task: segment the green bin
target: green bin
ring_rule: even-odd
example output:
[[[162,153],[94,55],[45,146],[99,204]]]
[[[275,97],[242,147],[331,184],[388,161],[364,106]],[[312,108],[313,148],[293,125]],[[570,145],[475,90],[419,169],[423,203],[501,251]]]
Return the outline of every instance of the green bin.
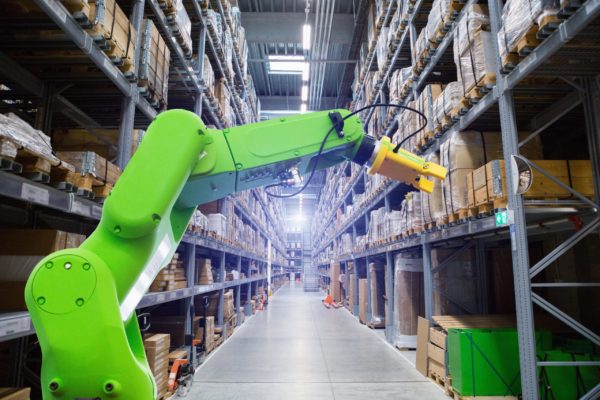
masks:
[[[452,379],[452,388],[462,396],[516,396],[521,394],[520,370],[519,365],[518,342],[516,329],[448,329],[448,356],[449,372]],[[550,332],[540,331],[536,333],[537,350],[549,349],[552,345],[552,336]]]

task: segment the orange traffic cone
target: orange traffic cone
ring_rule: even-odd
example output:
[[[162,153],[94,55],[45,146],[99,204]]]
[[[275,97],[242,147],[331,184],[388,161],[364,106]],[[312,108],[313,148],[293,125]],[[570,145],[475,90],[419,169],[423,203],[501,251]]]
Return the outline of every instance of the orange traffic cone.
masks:
[[[330,308],[334,303],[334,302],[330,294],[327,294],[326,298],[323,300],[323,304],[324,304],[326,308]]]

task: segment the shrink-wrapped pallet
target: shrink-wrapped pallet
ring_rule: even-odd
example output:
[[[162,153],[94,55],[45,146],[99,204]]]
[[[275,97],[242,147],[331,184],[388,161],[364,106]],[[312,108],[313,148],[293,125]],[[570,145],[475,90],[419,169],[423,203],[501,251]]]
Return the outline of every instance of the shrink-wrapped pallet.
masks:
[[[417,322],[418,317],[424,314],[423,273],[423,261],[419,254],[413,253],[398,253],[394,259],[394,345],[399,348],[416,348]]]
[[[462,91],[465,96],[471,93],[475,87],[481,88],[495,83],[496,61],[496,55],[494,52],[493,38],[490,32],[487,31],[489,27],[489,19],[487,13],[487,7],[479,4],[474,4],[466,8],[464,14],[456,23],[454,43],[454,59],[457,69],[458,81],[461,83]]]
[[[444,215],[444,206],[445,204],[443,196],[443,192],[442,181],[434,180],[434,185],[432,193],[421,192],[423,225],[432,224]],[[440,164],[440,158],[438,153],[430,153],[425,158],[425,160],[431,163]]]
[[[139,75],[138,86],[144,88],[146,95],[150,98],[153,105],[163,107],[167,106],[170,57],[170,51],[155,25],[153,21],[145,18],[142,33],[142,42],[139,66]]]
[[[416,132],[423,126],[425,121],[416,113],[407,109],[402,109],[398,116],[398,131],[395,143],[399,143],[404,142],[402,148],[413,152],[416,148],[417,140],[417,136]],[[408,107],[411,108],[416,109],[417,105],[417,101],[412,101],[408,103]]]
[[[534,39],[537,32],[537,25],[542,27],[547,19],[555,20],[560,7],[560,2],[557,0],[507,0],[504,5],[502,15],[503,26],[499,32],[497,37],[500,54],[500,57],[504,60],[508,53],[516,53],[518,49],[518,42],[522,40],[527,40],[527,36],[531,35]]]
[[[402,203],[400,214],[401,212],[400,229],[402,234],[407,235],[423,231],[421,196],[419,192],[409,192],[406,196]]]
[[[341,235],[341,250],[340,254],[347,254],[351,253],[353,248],[352,239],[352,235],[348,233],[345,233]]]
[[[431,54],[431,50],[436,48],[439,43],[452,24],[452,18],[454,14],[450,7],[456,8],[458,3],[451,0],[434,0],[426,25],[419,34],[413,49],[413,56],[415,60],[422,61]]]
[[[29,153],[49,161],[52,165],[56,165],[61,162],[53,153],[50,137],[43,132],[34,128],[15,114],[11,113],[4,114],[0,114],[0,156],[13,159],[17,156],[17,151],[23,148]]]
[[[463,95],[460,82],[452,82],[447,84],[441,94],[434,100],[433,105],[431,118],[435,130],[442,130],[446,128],[452,123],[451,119],[452,111],[458,107]]]
[[[370,326],[374,328],[381,328],[385,327],[385,265],[381,262],[369,263],[370,284],[371,306],[371,315]]]
[[[387,230],[388,236],[393,238],[401,234],[400,226],[401,222],[401,217],[402,215],[400,210],[393,210],[388,213],[386,217],[387,221]]]
[[[203,64],[202,77],[204,85],[211,94],[213,93],[213,89],[215,82],[215,75],[211,64],[209,59],[206,53],[203,57]]]
[[[389,101],[392,103],[399,103],[406,94],[412,82],[412,67],[407,67],[397,70],[392,73],[389,83]],[[396,111],[396,109],[392,109],[392,111]]]
[[[414,113],[418,124],[415,130],[425,127],[416,135],[417,146],[420,147],[424,146],[433,138],[434,126],[434,122],[432,117],[433,111],[433,103],[441,94],[444,86],[440,84],[430,84],[425,86],[423,90],[418,97],[415,104],[415,108],[425,116],[425,119],[419,115],[413,112]]]
[[[433,294],[433,315],[454,315],[473,314],[478,312],[478,294],[477,271],[474,248],[466,249],[444,268],[433,274]],[[433,270],[449,257],[455,254],[458,248],[448,249],[438,248],[431,251],[431,266]]]
[[[454,132],[440,147],[440,159],[441,163],[448,171],[447,178],[442,181],[445,214],[450,217],[462,209],[467,208],[467,175],[475,169],[485,164],[487,160],[496,158],[496,154],[500,153],[502,148],[501,135],[497,132],[490,132],[489,134],[479,131],[463,131],[461,132]]]
[[[191,34],[191,23],[185,7],[182,0],[177,0],[176,11],[172,17],[173,19],[173,23],[171,29],[178,42],[186,56],[191,57],[193,52]]]
[[[388,37],[389,27],[383,27],[377,40],[376,55],[378,70],[385,73],[385,69],[388,53]]]

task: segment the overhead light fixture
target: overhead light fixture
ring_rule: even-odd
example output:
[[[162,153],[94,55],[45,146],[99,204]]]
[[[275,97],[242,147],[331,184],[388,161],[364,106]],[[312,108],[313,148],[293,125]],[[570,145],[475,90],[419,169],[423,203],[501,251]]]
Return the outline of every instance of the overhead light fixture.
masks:
[[[300,110],[301,113],[305,113],[307,111],[307,107],[306,103],[301,103]]]
[[[311,41],[311,26],[308,24],[304,24],[303,27],[303,46],[304,50],[308,50],[310,49]]]
[[[269,74],[290,74],[297,75],[304,74],[305,64],[304,60],[304,56],[288,55],[268,55],[269,65]]]
[[[301,89],[301,101],[303,101],[303,102],[308,100],[308,85],[303,85]]]
[[[302,73],[302,78],[303,82],[307,82],[309,79],[310,65],[307,61],[306,63],[305,61]]]

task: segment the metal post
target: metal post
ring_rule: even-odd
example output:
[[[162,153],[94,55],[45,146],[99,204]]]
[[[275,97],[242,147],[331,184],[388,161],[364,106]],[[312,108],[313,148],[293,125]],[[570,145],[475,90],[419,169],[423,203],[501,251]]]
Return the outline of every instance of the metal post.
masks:
[[[371,259],[367,256],[365,259],[365,266],[367,282],[367,302],[366,319],[367,323],[372,321],[372,312],[371,289],[371,280],[372,280],[369,268],[370,260]]]
[[[120,168],[124,169],[128,162],[131,156],[131,149],[132,131],[134,128],[135,106],[135,102],[131,96],[124,96],[122,100],[121,109],[121,118],[120,122],[118,144],[117,163]]]
[[[431,243],[423,243],[422,249],[423,255],[423,269],[424,291],[424,299],[425,317],[431,321],[432,321],[433,309],[433,278],[431,260]]]
[[[206,28],[203,24],[200,29],[200,33],[199,38],[197,55],[198,59],[198,78],[202,83],[202,88],[206,89],[206,83],[203,79],[204,73],[204,57],[205,53],[206,33]],[[197,115],[202,116],[202,93],[198,93],[195,102],[194,111]]]
[[[597,81],[591,78],[585,78],[583,84],[585,91],[583,94],[583,102],[587,136],[590,153],[590,158],[592,163],[593,179],[595,191],[595,199],[597,204],[600,204],[600,118],[598,114],[600,111],[600,89]]]
[[[353,283],[352,281],[353,287],[353,294],[352,305],[351,310],[352,308],[352,313],[356,316],[358,316],[359,311],[358,304],[358,259],[354,259],[354,266]]]
[[[237,316],[237,321],[236,325],[238,326],[241,325],[241,285],[237,285],[236,290],[235,305]],[[242,257],[238,255],[237,261],[238,280],[240,276],[241,278],[241,271]]]
[[[395,297],[394,288],[394,270],[393,257],[391,252],[385,252],[386,259],[385,282],[385,299],[387,307],[386,306],[385,325],[385,330],[387,342],[393,343],[394,333],[394,295]]]
[[[47,84],[43,84],[42,97],[38,105],[36,114],[35,119],[35,128],[42,131],[47,134],[51,136],[51,126],[53,109],[54,91],[53,86]]]
[[[510,233],[514,280],[515,292],[521,380],[523,391],[522,395],[524,400],[537,400],[539,396],[539,390],[537,378],[535,333],[529,272],[529,258],[525,216],[522,197],[509,191],[508,196],[508,209],[515,215],[510,228]],[[512,189],[514,179],[518,178],[518,174],[512,175],[512,155],[518,154],[518,132],[512,94],[510,90],[504,90],[504,79],[498,79],[497,88],[500,94],[498,102],[500,113],[503,149],[507,181],[507,187]],[[489,0],[489,12],[492,36],[496,37],[500,28],[501,18],[501,4],[499,0]],[[496,58],[496,74],[500,78],[501,72],[499,50],[497,41],[493,41]]]
[[[488,300],[487,296],[488,290],[487,268],[485,254],[485,249],[484,242],[476,238],[475,252],[476,252],[478,288],[478,312],[482,314],[488,314]]]
[[[251,283],[248,283],[247,286],[247,291],[246,302],[244,308],[245,314],[248,318],[249,317],[252,315],[251,296]]]
[[[223,336],[227,338],[227,329],[224,325],[224,289],[219,290],[218,310],[217,321],[217,325],[223,327]],[[225,259],[226,257],[225,252],[221,252],[220,257],[219,282],[225,282]]]
[[[195,315],[193,297],[186,297],[184,300],[185,326],[185,345],[188,352],[188,358],[194,362],[195,362],[196,358],[195,346],[191,345],[195,335],[193,323]],[[185,258],[184,263],[186,272],[187,286],[189,288],[193,288],[196,282],[195,251],[195,243],[185,243]]]
[[[267,297],[267,299],[271,292],[272,266],[271,261],[272,253],[271,240],[267,238],[267,260],[266,264],[267,274],[267,287],[265,288]]]
[[[137,71],[139,71],[139,65],[141,58],[140,56],[142,43],[142,27],[144,12],[145,0],[136,0],[133,5],[131,14],[130,18],[134,28],[137,33],[135,42],[134,47],[134,76],[137,81]]]

